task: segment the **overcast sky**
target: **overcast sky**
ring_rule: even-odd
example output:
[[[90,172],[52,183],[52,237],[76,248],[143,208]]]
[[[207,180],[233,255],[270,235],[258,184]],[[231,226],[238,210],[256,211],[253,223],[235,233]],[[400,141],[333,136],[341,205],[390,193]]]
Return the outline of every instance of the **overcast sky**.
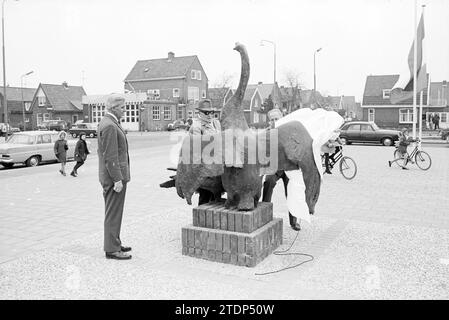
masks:
[[[163,58],[172,50],[176,56],[197,55],[208,77],[210,86],[220,81],[224,74],[233,75],[233,84],[237,85],[240,69],[240,56],[233,49],[236,40],[246,45],[250,59],[251,72],[250,83],[273,83],[273,46],[260,46],[260,39],[275,41],[277,49],[277,82],[285,84],[285,72],[290,71],[299,74],[300,81],[306,88],[313,88],[313,53],[318,48],[324,48],[317,55],[317,90],[332,95],[354,95],[359,101],[363,93],[366,77],[370,74],[398,74],[407,57],[413,39],[414,21],[414,0],[300,0],[240,0],[224,1],[202,0],[63,0],[7,0],[5,4],[5,35],[7,83],[19,87],[21,75],[33,69],[33,74],[27,78],[27,86],[36,87],[40,82],[58,84],[66,81],[72,85],[84,85],[87,94],[107,94],[113,92],[123,92],[123,80],[137,60]],[[426,3],[425,22],[427,62],[432,81],[449,80],[449,0],[418,0],[418,20],[421,13],[421,5]]]

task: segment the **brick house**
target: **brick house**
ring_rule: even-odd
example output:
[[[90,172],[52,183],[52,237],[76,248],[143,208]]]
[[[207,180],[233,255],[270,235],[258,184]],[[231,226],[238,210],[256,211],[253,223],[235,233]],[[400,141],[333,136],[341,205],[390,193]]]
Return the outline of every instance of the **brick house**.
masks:
[[[363,115],[361,120],[375,122],[379,127],[392,128],[406,127],[411,128],[413,125],[413,97],[410,98],[396,104],[392,104],[390,101],[390,93],[392,88],[396,83],[399,78],[399,75],[371,75],[367,77],[361,106]],[[423,107],[427,106],[427,87],[423,93]],[[435,112],[444,110],[442,107],[430,106]],[[419,109],[420,97],[419,92],[417,95],[417,106]],[[425,122],[423,127],[425,129]]]
[[[62,85],[48,84],[39,84],[31,104],[32,116],[32,127],[35,128],[44,121],[51,120],[64,120],[70,125],[83,118],[82,96],[87,95],[82,86],[69,86],[65,81]]]
[[[30,130],[32,127],[32,114],[31,105],[34,95],[36,91],[36,88],[6,87],[7,100],[8,112],[8,121],[12,127],[16,127],[23,130],[24,126],[24,114],[25,116],[25,130]],[[0,122],[4,122],[3,91],[3,86],[0,90],[0,110],[1,114],[0,117],[1,121]]]
[[[325,100],[319,91],[315,91],[315,96],[313,90],[301,90],[299,91],[300,99],[300,108],[311,108],[312,104],[316,102],[319,107],[325,107],[326,103]]]
[[[262,108],[263,100],[258,88],[259,87],[252,87],[246,89],[244,97],[242,104],[245,118],[248,124],[248,125],[266,123],[267,119],[266,113],[262,112]]]
[[[208,86],[208,78],[197,56],[196,55],[190,56],[175,57],[174,52],[169,52],[167,58],[144,60],[138,60],[123,82],[126,91],[146,93],[150,100],[165,102],[163,104],[176,104],[176,112],[171,113],[172,121],[178,119],[185,119],[190,116],[194,116],[196,108],[200,99],[207,98]],[[155,116],[148,130],[155,130],[165,126],[158,122],[158,113],[156,104],[156,109],[148,111]],[[167,118],[162,114],[166,108],[162,108],[159,119]],[[147,107],[153,108],[153,105],[148,104]]]
[[[140,116],[145,109],[144,102],[147,101],[147,93],[127,93],[122,95],[125,99],[125,111],[121,121],[121,125],[125,130],[134,131],[144,130],[145,126]],[[83,118],[78,120],[90,123],[99,123],[105,112],[105,105],[109,95],[87,95],[82,97],[83,114]]]

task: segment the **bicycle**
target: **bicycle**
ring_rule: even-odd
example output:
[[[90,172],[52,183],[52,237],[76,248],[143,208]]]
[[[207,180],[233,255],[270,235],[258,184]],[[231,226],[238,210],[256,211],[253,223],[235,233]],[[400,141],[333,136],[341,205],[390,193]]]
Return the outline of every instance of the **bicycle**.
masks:
[[[406,159],[404,165],[404,167],[410,162],[417,165],[421,170],[427,170],[431,167],[432,161],[430,155],[426,152],[421,150],[421,142],[418,138],[415,142],[417,143],[411,153],[406,152]],[[398,166],[401,164],[397,163],[404,158],[400,156],[400,154],[398,149],[398,145],[396,145],[396,149],[394,152],[394,160],[390,163],[394,163]]]
[[[357,171],[357,166],[355,162],[352,158],[347,156],[343,156],[342,150],[342,146],[340,146],[335,153],[329,156],[329,170],[333,171],[332,170],[335,165],[339,162],[339,168],[340,172],[345,179],[349,180],[353,179],[356,175]],[[326,168],[325,161],[325,155],[321,155],[323,168]]]

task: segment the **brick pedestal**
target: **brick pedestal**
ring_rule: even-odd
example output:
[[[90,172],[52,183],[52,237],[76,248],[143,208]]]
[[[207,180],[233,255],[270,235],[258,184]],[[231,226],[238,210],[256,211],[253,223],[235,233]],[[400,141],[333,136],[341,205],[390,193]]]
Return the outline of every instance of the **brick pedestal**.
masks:
[[[272,203],[260,202],[255,210],[249,211],[238,211],[224,208],[224,200],[199,206],[193,209],[193,224],[182,228],[182,254],[191,256],[226,263],[244,266],[253,267],[266,257],[282,243],[283,226],[282,219],[277,218],[273,219]]]

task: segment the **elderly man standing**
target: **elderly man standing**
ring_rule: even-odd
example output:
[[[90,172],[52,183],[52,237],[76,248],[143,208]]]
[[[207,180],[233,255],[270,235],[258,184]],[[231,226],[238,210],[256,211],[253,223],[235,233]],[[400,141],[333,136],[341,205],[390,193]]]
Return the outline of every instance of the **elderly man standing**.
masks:
[[[123,246],[120,239],[120,233],[126,192],[127,184],[130,180],[130,172],[128,148],[128,144],[125,133],[120,124],[120,119],[123,115],[125,106],[125,100],[121,95],[115,94],[111,94],[106,103],[106,114],[99,123],[97,132],[98,142],[99,174],[99,179],[102,186],[105,203],[104,238],[104,249],[106,258],[121,260],[131,259],[132,256],[126,253],[132,248]]]

